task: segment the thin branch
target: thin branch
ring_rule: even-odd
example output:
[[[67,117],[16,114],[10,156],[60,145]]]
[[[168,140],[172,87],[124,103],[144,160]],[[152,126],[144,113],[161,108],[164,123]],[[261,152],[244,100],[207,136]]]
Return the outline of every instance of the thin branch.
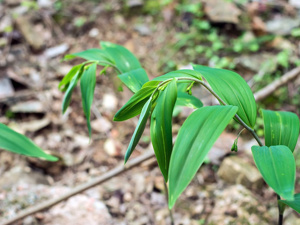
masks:
[[[300,67],[297,67],[292,70],[288,72],[282,76],[278,79],[268,85],[256,93],[254,95],[256,101],[259,101],[265,98],[271,94],[280,87],[300,75]]]
[[[15,217],[2,222],[0,222],[1,225],[7,225],[12,224],[19,220],[24,218],[35,213],[46,209],[51,207],[56,204],[65,200],[77,194],[96,186],[116,176],[121,174],[130,169],[137,166],[143,162],[153,157],[154,157],[154,152],[152,150],[148,150],[148,151],[140,156],[128,161],[126,165],[121,165],[90,181],[86,183],[80,185],[76,187],[72,190],[64,195],[60,196],[60,197],[48,200],[37,205],[29,208],[23,211],[22,211]]]

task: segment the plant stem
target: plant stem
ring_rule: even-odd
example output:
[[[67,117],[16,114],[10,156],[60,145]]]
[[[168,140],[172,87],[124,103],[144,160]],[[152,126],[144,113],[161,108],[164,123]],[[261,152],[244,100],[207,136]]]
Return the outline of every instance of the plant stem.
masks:
[[[168,190],[167,185],[164,179],[165,194],[167,203],[168,206],[169,201],[168,194]],[[167,205],[169,212],[170,219],[171,221],[171,225],[175,225],[173,216],[172,209],[170,209]]]

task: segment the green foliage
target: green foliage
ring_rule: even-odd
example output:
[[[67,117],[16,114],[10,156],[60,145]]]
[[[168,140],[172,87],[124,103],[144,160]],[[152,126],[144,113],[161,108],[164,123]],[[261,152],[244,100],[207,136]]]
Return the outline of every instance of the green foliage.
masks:
[[[141,138],[149,117],[151,117],[150,124],[151,140],[158,163],[165,180],[169,182],[169,208],[173,207],[177,199],[191,181],[206,158],[211,147],[229,123],[233,119],[250,132],[261,146],[252,146],[252,153],[256,164],[266,182],[278,194],[286,200],[278,201],[282,214],[284,209],[283,204],[289,205],[297,211],[298,197],[293,200],[296,168],[293,153],[299,134],[299,119],[295,114],[288,112],[279,112],[262,110],[263,119],[257,117],[256,103],[251,89],[241,76],[232,71],[207,67],[199,65],[193,65],[194,70],[180,70],[169,72],[150,81],[147,74],[133,54],[123,47],[118,45],[106,42],[101,42],[102,49],[92,49],[66,56],[66,60],[76,57],[80,57],[88,61],[73,67],[61,82],[59,88],[66,91],[63,106],[63,112],[68,107],[72,93],[77,81],[81,79],[81,86],[83,101],[83,107],[90,133],[90,108],[92,103],[96,77],[96,65],[105,66],[100,75],[109,67],[113,67],[118,73],[119,78],[134,94],[129,100],[114,116],[114,121],[121,121],[129,119],[140,114],[138,124],[134,132],[125,155],[125,164]],[[172,118],[178,106],[187,106],[196,109],[186,120],[180,129],[174,147],[172,140]],[[205,107],[199,99],[192,95],[192,88],[195,83],[200,84],[218,99],[221,105]],[[207,40],[214,43],[210,52],[206,51],[207,56],[224,66],[231,64],[223,58],[213,58],[214,51],[224,48],[224,43],[215,30],[207,35]],[[266,147],[262,144],[254,130],[258,123],[262,124],[264,120],[264,128]],[[202,4],[184,7],[181,9],[196,14],[196,9],[200,9]],[[209,24],[195,20],[199,29],[204,30],[211,29]],[[283,52],[277,59],[285,67],[286,56]],[[237,151],[237,142],[242,130],[238,135],[232,146],[231,151]],[[254,51],[259,47],[254,41],[248,48]],[[236,42],[235,51],[239,52],[242,47]],[[204,50],[199,47],[194,50],[199,51]]]
[[[279,200],[279,202],[281,202],[295,210],[296,212],[300,213],[300,195],[299,193],[294,195],[294,200]]]
[[[264,121],[265,145],[269,147],[277,145],[284,145],[288,147],[293,152],[297,143],[298,138],[299,134],[299,119],[297,115],[293,113],[289,112],[265,110],[262,109],[261,111]]]
[[[118,78],[134,93],[135,93],[139,90],[140,90],[143,85],[144,84],[149,81],[149,79],[146,72],[143,68],[140,68],[118,75]]]
[[[228,70],[220,69],[215,69],[198,65],[193,65],[194,69],[200,73],[205,78],[212,88],[221,98],[226,104],[238,106],[238,115],[249,127],[254,127],[256,120],[256,105],[254,97],[250,88],[242,77],[236,73]]]
[[[269,146],[271,147],[263,146],[262,147],[256,146],[252,146],[252,152],[255,163],[267,184],[279,195],[287,200],[293,200],[294,196],[294,188],[296,176],[295,177],[296,169],[295,160],[291,150],[286,146],[280,145],[275,146]]]
[[[158,97],[156,105],[151,117],[151,137],[152,143],[160,169],[166,181],[168,180],[168,175],[169,163],[173,145],[172,140],[172,115],[175,104],[177,97],[177,87],[176,80],[174,77],[173,79],[164,90],[162,90]]]
[[[137,126],[134,132],[128,147],[126,152],[125,155],[125,163],[126,163],[139,141],[145,128],[147,121],[147,120],[150,115],[152,104],[152,98],[149,98],[149,99],[145,104],[143,107]]]
[[[59,160],[55,157],[51,155],[47,154],[41,149],[37,146],[29,139],[23,135],[20,134],[7,127],[7,126],[1,123],[0,124],[0,149],[3,149],[11,152],[28,156],[35,157],[43,159],[50,161],[55,161]]]
[[[97,64],[95,63],[93,63],[84,71],[82,76],[80,85],[81,89],[82,101],[83,110],[87,120],[87,125],[90,138],[91,137],[91,133],[90,114],[91,106],[93,101],[94,95],[95,86],[96,82],[96,72]]]
[[[140,114],[142,110],[143,107],[150,97],[155,89],[156,89],[159,83],[160,82],[155,81],[151,81],[147,83],[139,90],[139,91],[135,93],[123,107],[116,113],[114,117],[114,121],[123,121],[131,118]]]
[[[169,208],[172,208],[179,196],[191,181],[192,179],[203,162],[207,154],[214,143],[233,117],[238,109],[236,106],[212,106],[210,107],[204,107],[196,110],[188,117],[182,126],[178,134],[171,157],[169,169]]]

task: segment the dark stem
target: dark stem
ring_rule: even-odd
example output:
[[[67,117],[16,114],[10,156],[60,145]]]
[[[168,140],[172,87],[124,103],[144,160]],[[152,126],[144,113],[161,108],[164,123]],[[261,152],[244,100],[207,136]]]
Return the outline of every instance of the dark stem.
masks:
[[[278,225],[283,225],[283,218],[284,208],[281,208],[281,207],[278,201],[277,201],[278,203],[278,210],[279,214],[278,221]],[[280,200],[282,199],[280,197],[277,193],[277,200]]]
[[[165,194],[167,203],[168,206],[169,201],[168,194],[168,188],[166,183],[164,179]],[[168,207],[169,211],[170,221],[171,219],[171,225],[175,225],[173,216],[172,209],[171,209],[167,206]]]

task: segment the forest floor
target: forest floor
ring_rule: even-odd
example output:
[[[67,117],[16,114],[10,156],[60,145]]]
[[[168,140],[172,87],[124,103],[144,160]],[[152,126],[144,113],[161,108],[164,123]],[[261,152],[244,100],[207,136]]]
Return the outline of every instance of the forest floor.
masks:
[[[112,122],[113,116],[132,95],[128,89],[118,92],[119,84],[113,71],[108,69],[107,76],[98,76],[91,118],[93,133],[90,141],[81,104],[80,88],[75,89],[70,107],[63,116],[61,111],[63,93],[58,90],[58,83],[68,71],[82,60],[62,61],[63,55],[99,47],[99,41],[107,41],[123,45],[135,54],[152,79],[169,71],[188,66],[189,62],[235,70],[246,78],[254,93],[292,69],[300,65],[300,4],[296,1],[266,1],[262,3],[243,1],[204,0],[199,3],[191,1],[132,1],[86,1],[72,0],[62,1],[42,0],[36,1],[0,0],[0,122],[29,137],[43,149],[60,157],[59,162],[52,163],[0,151],[0,222],[13,217],[23,210],[49,199],[58,197],[80,184],[85,183],[123,163],[124,154],[138,120],[134,118],[123,122]],[[192,182],[180,197],[173,210],[175,224],[252,224],[276,224],[277,216],[276,195],[263,181],[252,159],[251,146],[257,143],[245,132],[239,141],[237,153],[229,151],[241,127],[232,123],[220,137],[210,152],[206,161]],[[171,224],[162,176],[155,160],[151,159],[137,167],[100,185],[73,197],[46,210],[29,216],[15,224],[33,225],[38,224],[56,225],[109,224]],[[257,106],[269,109],[292,111],[300,115],[300,76],[262,99]],[[151,147],[150,133],[148,125],[132,158],[142,154]],[[175,137],[183,122],[193,110],[184,107],[174,119],[173,132]],[[217,104],[215,100],[197,86],[193,88],[193,95],[201,98],[205,105]],[[300,216],[289,209],[285,213],[287,225],[300,224]],[[258,135],[263,136],[262,119],[258,119]],[[299,144],[295,150],[296,164],[300,165]],[[295,189],[300,190],[298,178]]]

